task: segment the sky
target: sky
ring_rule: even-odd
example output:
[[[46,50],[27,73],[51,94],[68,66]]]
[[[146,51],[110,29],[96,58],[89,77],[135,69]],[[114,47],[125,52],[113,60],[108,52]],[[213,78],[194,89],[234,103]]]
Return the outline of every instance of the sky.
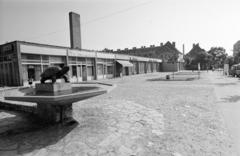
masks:
[[[165,43],[168,41],[175,42],[178,49],[182,52],[182,45],[185,44],[185,54],[192,48],[192,43],[197,43],[207,51],[212,47],[224,47],[229,55],[232,55],[233,44],[240,39],[240,23],[239,19],[240,11],[239,7],[240,5],[240,0],[50,0],[0,0],[0,44],[17,40],[70,47],[70,42],[68,12],[73,11],[81,15],[82,48],[86,49],[101,50],[105,48],[114,49],[120,49],[153,45],[158,46],[161,42]]]

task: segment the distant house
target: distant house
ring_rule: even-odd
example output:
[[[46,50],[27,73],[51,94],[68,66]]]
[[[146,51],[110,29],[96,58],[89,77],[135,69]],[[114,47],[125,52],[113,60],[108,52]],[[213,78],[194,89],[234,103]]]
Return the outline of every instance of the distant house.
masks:
[[[201,48],[199,45],[199,43],[195,44],[193,44],[193,46],[191,50],[186,54],[189,55],[190,55],[194,57],[194,55],[195,57],[197,53],[198,54],[200,52],[204,51],[205,53],[205,49]]]
[[[164,44],[162,42],[159,46],[151,45],[149,47],[143,46],[140,48],[132,47],[134,48],[130,49],[126,48],[122,50],[118,49],[117,51],[114,51],[114,53],[125,54],[139,56],[153,58],[157,58],[162,60],[161,67],[161,71],[168,72],[172,71],[176,71],[183,70],[183,62],[184,62],[183,58],[183,54],[176,48],[175,43],[176,42],[169,42],[169,41]]]
[[[195,44],[193,44],[193,46],[191,50],[185,55],[185,59],[186,69],[195,70],[199,69],[198,68],[198,63],[202,64],[201,65],[201,69],[205,69],[206,68],[206,64],[207,63],[203,62],[205,57],[206,57],[207,54],[206,51],[199,46],[199,43]]]

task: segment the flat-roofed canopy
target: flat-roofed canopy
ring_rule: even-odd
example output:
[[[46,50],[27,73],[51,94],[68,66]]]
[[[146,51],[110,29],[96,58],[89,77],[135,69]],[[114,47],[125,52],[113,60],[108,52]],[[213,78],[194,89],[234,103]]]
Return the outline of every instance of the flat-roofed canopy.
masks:
[[[121,60],[117,60],[118,64],[119,63],[124,67],[133,67],[133,64],[128,61]]]

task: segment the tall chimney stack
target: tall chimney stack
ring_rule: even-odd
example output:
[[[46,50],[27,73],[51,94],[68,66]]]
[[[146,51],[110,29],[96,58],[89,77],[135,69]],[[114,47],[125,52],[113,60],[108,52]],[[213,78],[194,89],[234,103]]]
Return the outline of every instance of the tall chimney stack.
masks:
[[[81,36],[80,21],[80,15],[76,13],[72,12],[70,12],[69,15],[70,32],[70,38],[71,48],[78,49],[82,49]]]
[[[182,47],[183,57],[185,54],[185,45],[183,43]]]

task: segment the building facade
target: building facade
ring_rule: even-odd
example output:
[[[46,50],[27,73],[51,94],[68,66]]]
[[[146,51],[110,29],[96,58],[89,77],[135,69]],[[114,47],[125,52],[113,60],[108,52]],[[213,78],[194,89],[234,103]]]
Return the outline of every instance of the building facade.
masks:
[[[233,57],[234,57],[238,56],[236,55],[240,53],[240,41],[237,41],[233,46]]]
[[[36,82],[40,81],[41,73],[47,68],[51,66],[58,66],[67,65],[71,68],[68,73],[71,82],[78,82],[101,79],[118,77],[122,75],[130,75],[146,73],[157,72],[161,70],[161,59],[143,57],[131,55],[110,53],[80,49],[75,49],[67,47],[56,46],[43,44],[34,43],[19,41],[15,41],[1,45],[0,46],[0,85],[9,86],[19,86],[28,84],[29,79],[32,79]]]
[[[143,46],[140,48],[133,47],[132,49],[124,48],[126,49],[121,50],[119,49],[116,51],[107,50],[107,51],[116,53],[121,54],[126,54],[130,55],[146,57],[151,58],[161,59],[162,61],[161,65],[160,70],[164,72],[177,71],[182,70],[184,69],[184,65],[183,54],[176,48],[175,43],[176,42],[166,42],[164,45],[162,42],[159,46],[151,45],[148,47]]]

